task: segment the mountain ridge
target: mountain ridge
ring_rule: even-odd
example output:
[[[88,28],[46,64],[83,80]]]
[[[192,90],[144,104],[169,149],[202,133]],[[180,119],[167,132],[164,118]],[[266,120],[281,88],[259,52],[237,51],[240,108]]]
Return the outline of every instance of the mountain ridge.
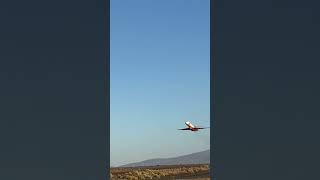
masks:
[[[133,163],[131,163],[119,166],[120,167],[129,167],[148,166],[167,165],[173,165],[192,164],[209,164],[210,162],[210,150],[204,150],[206,151],[202,151],[184,155],[174,157],[166,158],[155,158],[142,161]]]

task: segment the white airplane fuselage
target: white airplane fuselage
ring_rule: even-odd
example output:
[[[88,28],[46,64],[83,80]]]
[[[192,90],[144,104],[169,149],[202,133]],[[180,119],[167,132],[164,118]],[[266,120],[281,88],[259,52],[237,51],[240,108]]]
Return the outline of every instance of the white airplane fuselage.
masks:
[[[191,131],[198,131],[198,129],[190,122],[185,122],[185,123]]]
[[[197,131],[201,129],[206,129],[210,127],[198,127],[194,126],[191,122],[188,121],[186,122],[185,123],[187,127],[188,128],[178,129],[179,130],[186,130],[193,131]]]

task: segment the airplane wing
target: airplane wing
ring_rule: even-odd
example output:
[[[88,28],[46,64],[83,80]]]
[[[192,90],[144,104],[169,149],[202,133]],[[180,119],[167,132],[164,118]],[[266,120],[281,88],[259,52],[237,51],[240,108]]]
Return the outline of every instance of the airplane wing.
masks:
[[[180,130],[190,130],[190,128],[184,128],[182,129],[177,129]]]
[[[206,129],[211,127],[197,127],[197,129]]]

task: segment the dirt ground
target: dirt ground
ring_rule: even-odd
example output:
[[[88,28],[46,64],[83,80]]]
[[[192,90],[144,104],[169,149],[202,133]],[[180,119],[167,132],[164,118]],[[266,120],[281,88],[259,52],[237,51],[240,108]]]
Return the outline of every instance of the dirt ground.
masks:
[[[207,164],[200,164],[198,165],[171,165],[159,166],[137,167],[131,167],[115,168],[111,168],[110,170],[110,174],[111,180],[147,180],[151,179],[166,180],[172,179],[181,180],[191,180],[189,179],[198,180],[210,180],[209,165]]]

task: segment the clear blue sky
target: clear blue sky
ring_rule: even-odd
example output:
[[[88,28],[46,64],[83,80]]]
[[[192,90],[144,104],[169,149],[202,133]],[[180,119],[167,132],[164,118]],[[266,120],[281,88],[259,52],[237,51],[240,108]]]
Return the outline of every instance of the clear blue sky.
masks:
[[[184,121],[192,121],[195,125],[210,126],[210,66],[210,21],[209,0],[111,0],[111,21],[110,25],[111,51],[111,86],[111,128],[110,146],[111,166],[116,166],[128,163],[140,161],[152,158],[159,158],[172,157],[209,149],[210,145],[209,129],[197,133],[186,131],[180,131],[176,129],[185,127]]]

